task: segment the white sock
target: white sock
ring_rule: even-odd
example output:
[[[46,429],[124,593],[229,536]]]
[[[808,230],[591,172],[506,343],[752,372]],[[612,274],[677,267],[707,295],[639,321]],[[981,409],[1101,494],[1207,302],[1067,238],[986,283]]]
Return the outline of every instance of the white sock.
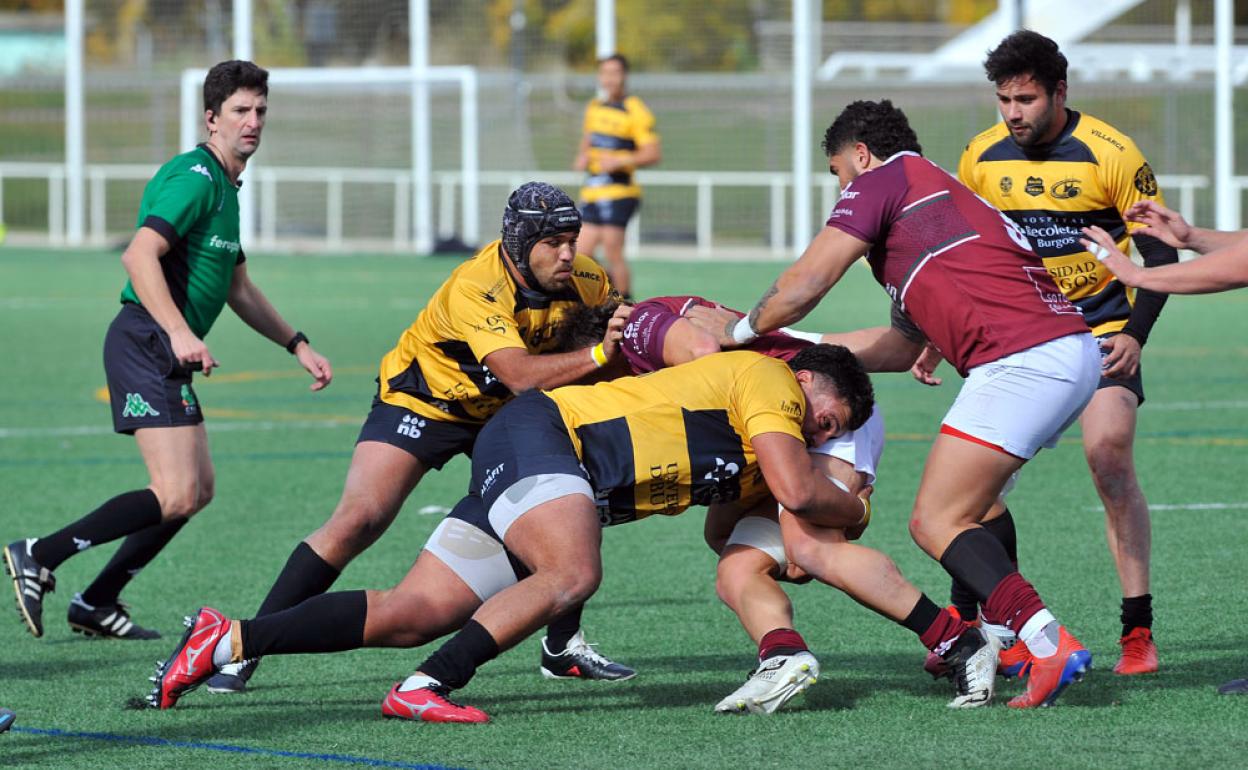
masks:
[[[231,639],[233,633],[227,633],[219,640],[212,653],[212,663],[214,667],[218,669],[231,662],[233,655]]]
[[[399,692],[406,692],[440,685],[441,683],[436,679],[418,672],[409,676],[399,687]]]
[[[1017,641],[1017,635],[1006,626],[986,622],[981,619],[981,630],[986,633],[994,636],[1000,641],[1003,649],[1008,648]]]
[[[1049,610],[1045,609],[1038,612],[1029,619],[1018,633],[1018,637],[1023,641],[1034,657],[1039,658],[1046,658],[1056,654],[1059,637],[1059,625]]]

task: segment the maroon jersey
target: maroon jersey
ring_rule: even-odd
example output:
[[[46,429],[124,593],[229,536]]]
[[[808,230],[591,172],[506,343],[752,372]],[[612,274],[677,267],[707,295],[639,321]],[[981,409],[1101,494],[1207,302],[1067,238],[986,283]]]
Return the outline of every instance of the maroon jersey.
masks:
[[[1089,331],[1080,312],[1058,289],[1018,226],[937,166],[914,152],[902,152],[847,185],[826,224],[872,245],[867,258],[877,281],[886,289],[896,305],[963,375],[975,367],[1065,335]]]
[[[633,308],[625,327],[622,349],[634,374],[641,374],[664,368],[662,350],[667,331],[692,306],[716,307],[716,303],[696,295],[656,297],[642,301]],[[762,335],[742,348],[787,361],[803,349],[813,344],[778,331]],[[740,316],[745,314],[730,308],[724,308]]]

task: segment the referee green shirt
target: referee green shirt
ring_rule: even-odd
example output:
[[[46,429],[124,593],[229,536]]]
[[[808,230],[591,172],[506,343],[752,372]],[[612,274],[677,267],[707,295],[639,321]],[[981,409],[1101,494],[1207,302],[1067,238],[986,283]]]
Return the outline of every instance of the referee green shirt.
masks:
[[[245,259],[240,243],[238,188],[232,184],[218,158],[203,143],[194,150],[176,157],[164,164],[144,188],[136,226],[150,228],[161,234],[172,246],[161,260],[162,271],[172,297],[193,332],[201,339],[205,337],[226,303],[235,267]],[[131,283],[127,282],[120,301],[141,304]]]

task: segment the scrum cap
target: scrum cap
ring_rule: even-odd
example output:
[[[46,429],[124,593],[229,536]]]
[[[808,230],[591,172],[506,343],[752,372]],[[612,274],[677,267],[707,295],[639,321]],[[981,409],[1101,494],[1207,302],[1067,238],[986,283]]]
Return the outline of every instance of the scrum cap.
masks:
[[[556,234],[568,232],[579,232],[581,228],[581,216],[571,198],[560,189],[547,183],[532,181],[521,186],[510,194],[503,216],[502,242],[507,255],[528,284],[535,290],[541,290],[528,264],[532,248],[538,241]]]

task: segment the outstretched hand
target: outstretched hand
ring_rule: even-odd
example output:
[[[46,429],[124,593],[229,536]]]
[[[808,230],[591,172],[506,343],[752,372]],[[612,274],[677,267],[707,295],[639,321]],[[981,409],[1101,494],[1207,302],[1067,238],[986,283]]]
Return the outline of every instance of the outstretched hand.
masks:
[[[1086,237],[1080,240],[1081,244],[1100,261],[1126,286],[1137,287],[1145,269],[1137,265],[1118,248],[1113,238],[1103,228],[1092,226],[1081,230]]]

